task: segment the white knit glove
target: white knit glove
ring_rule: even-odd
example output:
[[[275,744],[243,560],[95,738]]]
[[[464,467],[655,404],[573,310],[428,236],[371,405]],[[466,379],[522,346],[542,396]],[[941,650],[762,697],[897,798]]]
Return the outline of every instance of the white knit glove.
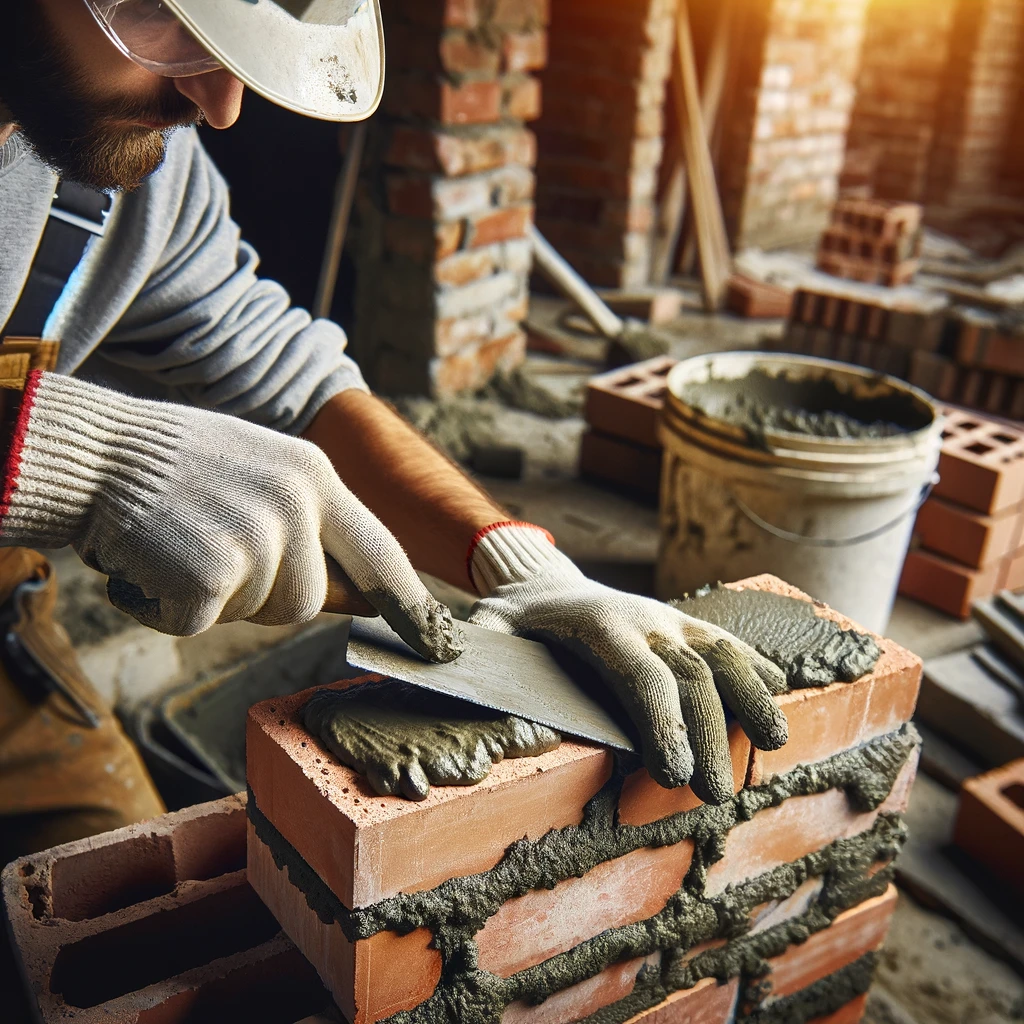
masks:
[[[55,373],[31,373],[10,450],[0,515],[0,544],[53,548],[71,544],[86,563],[108,576],[110,601],[146,625],[173,635],[193,635],[218,622],[247,620],[267,625],[308,621],[322,609],[328,587],[324,551],[336,559],[362,593],[412,648],[435,661],[450,660],[457,655],[450,612],[426,591],[397,540],[344,485],[317,446],[229,416],[176,405],[140,400]]]
[[[502,524],[482,534],[470,556],[470,574],[483,599],[476,605],[470,621],[488,628],[560,644],[594,667],[615,694],[640,735],[644,762],[652,777],[666,789],[690,783],[697,796],[709,803],[723,803],[734,794],[723,701],[728,705],[755,746],[768,750],[782,746],[787,740],[787,721],[771,695],[787,688],[784,673],[755,650],[718,627],[686,615],[656,600],[621,592],[589,580],[566,556],[559,552],[546,532],[529,524]]]

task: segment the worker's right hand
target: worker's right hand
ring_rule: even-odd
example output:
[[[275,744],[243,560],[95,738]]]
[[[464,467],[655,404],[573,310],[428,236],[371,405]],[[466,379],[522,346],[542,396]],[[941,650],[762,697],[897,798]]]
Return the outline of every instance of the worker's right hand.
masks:
[[[110,577],[108,592],[113,603],[148,626],[173,635],[195,635],[217,622],[247,620],[268,625],[306,622],[322,609],[328,587],[324,551],[333,556],[359,589],[409,645],[433,661],[448,661],[460,653],[449,610],[426,591],[397,540],[339,479],[326,456],[313,444],[223,414],[134,398],[59,374],[32,372],[26,388],[8,460],[0,518],[0,543],[48,548],[71,544],[87,564]]]

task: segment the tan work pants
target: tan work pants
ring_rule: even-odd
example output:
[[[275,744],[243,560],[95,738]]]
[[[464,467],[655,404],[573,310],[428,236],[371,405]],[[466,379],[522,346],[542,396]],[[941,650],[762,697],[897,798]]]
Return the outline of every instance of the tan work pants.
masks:
[[[23,854],[153,817],[165,810],[137,752],[112,713],[85,678],[65,631],[52,617],[58,589],[48,561],[36,551],[20,548],[0,548],[0,866]]]

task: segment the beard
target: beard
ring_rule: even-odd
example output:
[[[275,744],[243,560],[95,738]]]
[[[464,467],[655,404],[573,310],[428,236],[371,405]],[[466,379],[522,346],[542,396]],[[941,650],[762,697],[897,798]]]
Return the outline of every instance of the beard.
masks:
[[[63,178],[96,189],[108,191],[133,191],[158,169],[164,159],[167,140],[175,128],[157,129],[146,127],[138,122],[185,126],[201,123],[203,114],[193,102],[179,93],[169,79],[160,79],[161,93],[144,101],[126,98],[104,99],[94,96],[82,71],[75,66],[73,56],[58,37],[35,0],[13,0],[12,10],[5,12],[5,42],[0,45],[0,109],[6,108],[24,139],[40,159]]]

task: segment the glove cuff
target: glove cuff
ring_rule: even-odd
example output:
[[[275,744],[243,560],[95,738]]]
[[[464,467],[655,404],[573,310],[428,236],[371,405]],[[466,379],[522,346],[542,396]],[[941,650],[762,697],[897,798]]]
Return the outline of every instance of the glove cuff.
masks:
[[[28,377],[4,468],[0,510],[0,543],[52,548],[75,542],[86,528],[99,494],[107,494],[124,509],[125,520],[167,476],[175,461],[176,442],[181,432],[180,416],[174,406],[141,401],[70,377],[34,370]]]
[[[499,587],[506,584],[525,581],[553,565],[563,562],[566,558],[556,549],[554,537],[547,530],[533,524],[521,522],[500,522],[487,527],[477,534],[470,546],[467,564],[470,577],[480,595],[486,597]]]

